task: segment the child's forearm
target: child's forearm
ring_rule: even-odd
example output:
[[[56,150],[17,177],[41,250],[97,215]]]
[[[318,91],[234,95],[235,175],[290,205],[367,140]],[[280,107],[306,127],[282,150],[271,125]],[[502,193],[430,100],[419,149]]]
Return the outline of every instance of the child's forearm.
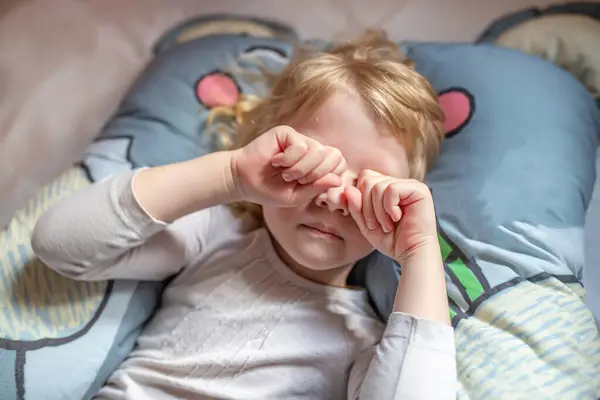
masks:
[[[356,398],[368,400],[377,400],[383,398],[399,398],[449,400],[456,398],[457,378],[454,332],[450,324],[444,269],[437,240],[432,239],[430,244],[421,248],[402,261],[402,272],[394,305],[394,312],[389,318],[385,332],[372,354],[365,353],[356,361],[350,376],[349,393]],[[369,363],[364,379],[360,381],[360,371]],[[361,383],[360,390],[354,389],[353,379]]]
[[[208,154],[203,157],[179,163],[151,168],[139,172],[133,182],[133,190],[137,200],[144,209],[155,219],[168,222],[175,220],[193,212],[213,206],[238,200],[233,179],[231,167],[231,152],[225,151]]]
[[[444,271],[439,244],[436,242],[420,249],[402,263],[402,273],[395,298],[394,311],[409,314],[413,316],[443,323],[450,324],[448,303]]]

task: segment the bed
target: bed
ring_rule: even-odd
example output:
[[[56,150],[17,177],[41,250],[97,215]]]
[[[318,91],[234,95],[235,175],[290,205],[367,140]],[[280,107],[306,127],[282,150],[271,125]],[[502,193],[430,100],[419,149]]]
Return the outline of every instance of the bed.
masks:
[[[439,164],[427,179],[436,200],[451,307],[449,311],[456,331],[460,388],[458,399],[594,399],[600,397],[600,336],[592,313],[583,301],[597,298],[599,281],[589,271],[599,271],[595,245],[584,255],[584,240],[593,241],[600,226],[596,171],[600,113],[591,92],[573,74],[543,60],[521,52],[487,44],[399,41],[399,45],[417,62],[417,69],[432,81],[446,113],[446,139]],[[261,65],[275,71],[285,66],[300,35],[286,25],[271,20],[219,15],[192,19],[169,30],[153,44],[152,61],[131,87],[117,70],[104,70],[105,78],[84,88],[106,94],[100,103],[105,111],[80,129],[100,132],[92,143],[84,137],[66,145],[72,151],[82,150],[84,157],[75,165],[60,159],[51,169],[62,165],[62,175],[40,189],[8,219],[0,239],[0,388],[7,400],[74,399],[89,398],[129,352],[160,296],[162,284],[143,282],[75,283],[52,273],[31,255],[28,239],[37,217],[54,200],[110,175],[135,168],[168,163],[214,151],[219,140],[204,128],[211,107],[231,105],[242,94],[262,95],[267,91],[264,81],[246,78],[261,73]],[[381,318],[385,320],[402,267],[375,253],[356,266],[357,281],[369,290]],[[129,86],[127,94],[102,92],[101,88],[118,75],[115,85]],[[85,100],[65,99],[66,112],[85,112]],[[52,151],[55,142],[40,141],[39,152]],[[52,115],[41,122],[52,125]]]

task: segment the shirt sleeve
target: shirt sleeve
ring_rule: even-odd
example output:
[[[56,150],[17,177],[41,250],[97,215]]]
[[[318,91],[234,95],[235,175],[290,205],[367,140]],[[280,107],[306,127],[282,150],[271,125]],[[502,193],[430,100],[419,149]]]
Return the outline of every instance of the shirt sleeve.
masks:
[[[204,244],[210,222],[211,209],[206,209],[182,218],[170,224],[153,219],[136,200],[132,187],[135,172],[129,172],[92,185],[65,198],[52,205],[37,222],[31,241],[33,250],[42,261],[57,272],[72,279],[87,280],[127,279],[146,280],[162,280],[177,273],[200,253]]]
[[[457,380],[454,334],[452,327],[436,322],[421,319],[402,313],[392,313],[380,344],[363,352],[356,360],[350,372],[348,388],[348,400],[456,400]]]

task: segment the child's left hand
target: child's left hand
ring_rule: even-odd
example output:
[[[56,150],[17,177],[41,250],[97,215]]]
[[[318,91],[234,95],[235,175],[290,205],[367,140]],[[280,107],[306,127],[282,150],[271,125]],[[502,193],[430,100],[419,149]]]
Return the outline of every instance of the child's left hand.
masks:
[[[348,210],[365,237],[377,250],[403,264],[411,258],[419,249],[432,245],[438,245],[436,221],[433,201],[430,190],[425,184],[415,180],[394,178],[369,170],[365,170],[360,173],[356,186],[346,187],[345,194],[348,201]]]

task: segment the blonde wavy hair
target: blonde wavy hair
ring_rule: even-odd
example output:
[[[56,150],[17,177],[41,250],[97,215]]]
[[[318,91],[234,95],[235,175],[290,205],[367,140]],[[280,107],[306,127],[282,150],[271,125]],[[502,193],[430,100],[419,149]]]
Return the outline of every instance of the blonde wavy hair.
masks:
[[[403,55],[397,44],[390,40],[384,32],[370,30],[353,40],[334,45],[322,52],[309,47],[299,47],[290,63],[279,75],[275,76],[266,71],[264,75],[270,86],[270,94],[265,97],[242,96],[234,107],[221,107],[213,109],[207,121],[208,126],[220,120],[219,134],[224,148],[233,149],[244,147],[257,137],[275,126],[285,124],[297,115],[310,115],[338,90],[351,90],[360,96],[371,115],[397,137],[407,151],[410,178],[423,180],[426,173],[436,160],[444,133],[443,126],[444,114],[438,102],[436,93],[428,81],[414,70],[414,63]],[[260,206],[243,203],[234,205],[238,210],[247,211],[257,217],[263,216]]]

